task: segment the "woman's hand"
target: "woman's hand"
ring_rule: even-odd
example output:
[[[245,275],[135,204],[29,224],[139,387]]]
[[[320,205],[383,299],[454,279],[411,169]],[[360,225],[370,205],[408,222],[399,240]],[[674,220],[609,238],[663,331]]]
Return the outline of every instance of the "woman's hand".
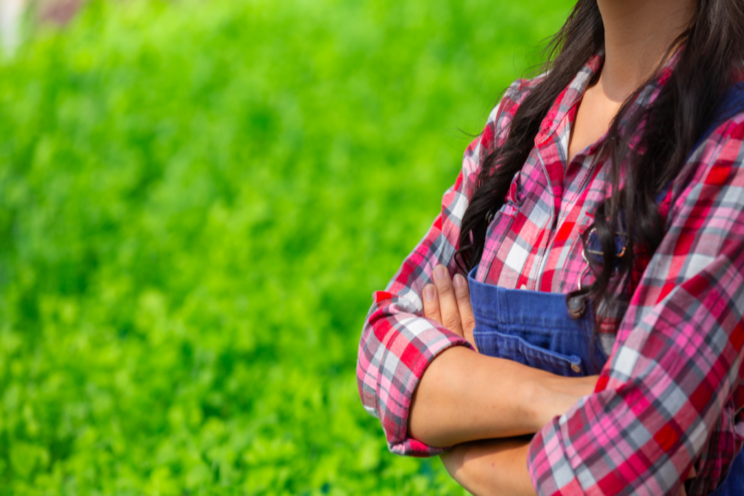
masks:
[[[408,435],[431,446],[446,447],[475,440],[503,438],[535,433],[551,419],[566,412],[580,397],[592,393],[596,378],[565,378],[506,359],[481,355],[463,346],[455,346],[445,350],[432,361],[422,376],[411,398],[408,420]],[[440,324],[445,323],[449,328],[474,344],[473,336],[474,322],[466,280],[460,276],[452,281],[446,268],[438,265],[434,271],[434,284],[427,286],[423,298],[425,315]]]
[[[453,332],[465,338],[473,347],[477,349],[473,335],[475,324],[467,281],[462,275],[457,274],[451,280],[446,266],[438,265],[433,272],[434,283],[424,287],[424,316],[443,325]],[[530,384],[528,401],[536,407],[530,411],[534,421],[535,431],[555,417],[563,414],[581,397],[592,393],[596,385],[598,376],[568,378],[545,373],[538,380]]]
[[[426,285],[423,290],[424,299],[424,316],[437,322],[463,337],[477,350],[473,334],[475,326],[475,320],[473,314],[467,280],[461,274],[456,274],[454,279],[450,279],[449,273],[446,267],[438,264],[433,271],[434,284]]]

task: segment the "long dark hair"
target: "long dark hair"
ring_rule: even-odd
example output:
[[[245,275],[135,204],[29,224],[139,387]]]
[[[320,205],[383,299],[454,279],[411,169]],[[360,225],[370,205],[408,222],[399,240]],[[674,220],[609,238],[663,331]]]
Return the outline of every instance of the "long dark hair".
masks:
[[[631,104],[656,76],[640,86],[626,101],[611,124],[606,144],[611,161],[612,194],[597,207],[593,226],[602,244],[603,265],[592,268],[596,279],[590,286],[573,292],[568,297],[590,298],[595,308],[603,304],[607,314],[616,314],[623,294],[628,292],[633,268],[639,257],[653,254],[665,235],[663,222],[655,198],[679,172],[696,141],[713,122],[715,113],[744,58],[744,2],[740,0],[698,0],[696,11],[689,26],[669,48],[682,47],[672,74],[650,107],[631,111]],[[513,178],[521,169],[531,151],[541,123],[556,99],[592,55],[604,48],[604,27],[596,0],[579,0],[565,24],[551,41],[547,65],[548,73],[522,101],[511,123],[506,141],[486,158],[477,180],[476,188],[462,221],[457,260],[462,269],[475,267],[482,256],[490,214],[500,209]],[[622,129],[635,130],[644,122],[638,154],[628,146],[631,136],[623,135],[619,124],[624,118],[629,124]],[[625,257],[617,258],[615,240],[619,226],[628,226]],[[624,184],[619,188],[621,176]]]

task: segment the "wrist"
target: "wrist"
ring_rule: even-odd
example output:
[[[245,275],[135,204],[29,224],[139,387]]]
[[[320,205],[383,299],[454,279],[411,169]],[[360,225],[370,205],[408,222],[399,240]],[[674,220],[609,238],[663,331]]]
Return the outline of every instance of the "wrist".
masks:
[[[524,382],[524,387],[520,390],[522,407],[524,418],[532,433],[536,433],[548,422],[553,418],[553,408],[550,407],[555,403],[554,398],[555,393],[550,375],[541,371],[535,371],[528,380]]]
[[[527,462],[529,447],[529,442],[525,437],[474,442],[456,446],[441,458],[449,474],[470,493],[477,496],[491,494],[505,494],[525,496],[534,496],[535,492],[527,468]]]
[[[525,418],[530,421],[536,433],[554,419],[566,413],[584,396],[592,394],[597,380],[597,376],[570,378],[556,375],[541,371],[537,372],[525,386],[524,392]]]

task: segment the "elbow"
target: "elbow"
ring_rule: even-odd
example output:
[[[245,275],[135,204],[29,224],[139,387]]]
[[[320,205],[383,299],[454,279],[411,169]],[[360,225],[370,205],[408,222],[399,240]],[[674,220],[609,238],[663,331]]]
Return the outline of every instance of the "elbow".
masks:
[[[379,380],[382,376],[382,360],[380,355],[385,352],[383,341],[378,337],[376,328],[380,325],[381,311],[375,303],[370,310],[363,327],[359,344],[356,371],[357,386],[360,399],[365,410],[371,415],[377,418],[382,418],[379,409],[380,404],[379,397]]]
[[[372,306],[366,318],[362,331],[358,349],[358,356],[356,368],[356,374],[358,390],[361,401],[366,411],[377,418],[381,418],[379,407],[380,402],[378,397],[379,389],[378,379],[382,376],[382,360],[381,356],[385,351],[384,341],[388,333],[395,329],[387,320],[388,312],[378,304],[379,292],[375,295],[375,302]]]
[[[379,414],[377,408],[378,403],[377,398],[377,374],[371,370],[371,360],[365,355],[363,347],[360,346],[359,354],[357,363],[356,372],[358,391],[364,409],[372,416],[379,418]]]

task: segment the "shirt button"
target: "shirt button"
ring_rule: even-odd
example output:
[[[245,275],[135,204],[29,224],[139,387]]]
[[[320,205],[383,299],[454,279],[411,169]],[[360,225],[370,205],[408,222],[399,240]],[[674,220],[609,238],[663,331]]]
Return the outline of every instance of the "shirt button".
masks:
[[[526,284],[522,284],[519,289],[522,290],[527,290],[527,288]]]
[[[576,373],[582,372],[579,366],[580,365],[575,364],[571,364],[571,369]]]

